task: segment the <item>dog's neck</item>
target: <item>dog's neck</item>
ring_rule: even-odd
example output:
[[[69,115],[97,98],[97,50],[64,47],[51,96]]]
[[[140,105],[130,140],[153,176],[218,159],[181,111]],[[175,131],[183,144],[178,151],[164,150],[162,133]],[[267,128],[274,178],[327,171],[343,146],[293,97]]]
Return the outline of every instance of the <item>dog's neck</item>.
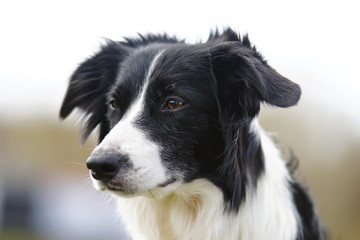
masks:
[[[249,239],[295,239],[299,223],[299,218],[293,202],[289,184],[292,180],[285,164],[282,160],[279,152],[271,140],[255,121],[251,126],[250,130],[254,134],[258,134],[261,143],[264,159],[264,171],[260,176],[256,185],[256,189],[246,188],[246,197],[238,211],[226,211],[225,206],[223,192],[210,181],[203,179],[198,179],[180,186],[176,190],[162,198],[145,196],[130,198],[118,198],[118,208],[123,219],[127,226],[129,232],[133,239]]]

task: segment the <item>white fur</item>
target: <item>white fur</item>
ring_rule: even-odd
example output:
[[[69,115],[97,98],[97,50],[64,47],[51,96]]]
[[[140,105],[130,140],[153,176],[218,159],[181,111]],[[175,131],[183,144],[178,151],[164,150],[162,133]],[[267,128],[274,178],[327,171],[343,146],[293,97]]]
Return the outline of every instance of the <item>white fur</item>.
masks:
[[[265,172],[259,180],[256,193],[252,194],[248,191],[246,201],[244,205],[240,210],[239,214],[240,223],[242,230],[241,239],[252,239],[256,240],[267,239],[273,239],[286,240],[295,239],[299,228],[299,218],[292,199],[292,195],[288,185],[291,178],[284,162],[281,158],[280,153],[270,138],[261,128],[255,120],[252,125],[252,130],[259,135],[264,155],[265,165]]]
[[[125,198],[118,198],[118,210],[126,224],[132,238],[138,240],[169,240],[173,239],[190,240],[210,240],[214,239],[239,240],[291,240],[296,238],[299,221],[288,184],[291,179],[285,164],[281,159],[279,152],[271,140],[264,132],[255,121],[252,125],[252,132],[260,137],[265,159],[265,170],[258,183],[256,193],[247,188],[247,197],[237,214],[224,212],[224,205],[222,192],[212,183],[204,179],[198,179],[186,184],[172,186],[173,184],[164,188],[155,188],[150,195]]]
[[[149,68],[147,76],[142,90],[137,99],[125,115],[106,136],[100,144],[94,149],[93,153],[110,152],[117,152],[128,156],[131,164],[133,168],[125,172],[115,178],[121,179],[121,183],[126,186],[126,188],[138,193],[145,192],[167,181],[166,171],[161,162],[160,151],[160,147],[148,138],[145,133],[134,124],[138,118],[142,111],[142,106],[144,106],[145,97],[151,74],[161,53],[160,51],[154,58]],[[104,190],[105,186],[100,182],[93,179],[95,187],[100,190]],[[115,188],[117,186],[110,186]]]

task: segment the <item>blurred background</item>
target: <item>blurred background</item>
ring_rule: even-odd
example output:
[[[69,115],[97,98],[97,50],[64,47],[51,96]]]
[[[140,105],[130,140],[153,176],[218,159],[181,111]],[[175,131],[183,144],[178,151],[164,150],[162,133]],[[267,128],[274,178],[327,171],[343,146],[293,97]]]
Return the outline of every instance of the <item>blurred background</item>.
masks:
[[[360,87],[358,68],[360,51],[359,8],[357,1],[258,1],[157,1],[90,1],[19,1],[0,1],[0,239],[126,239],[122,225],[115,213],[114,203],[108,195],[93,191],[84,162],[95,144],[94,136],[81,148],[78,135],[79,123],[74,116],[63,122],[58,119],[58,112],[70,75],[80,62],[99,49],[104,37],[119,40],[124,36],[134,36],[138,33],[167,33],[187,39],[191,43],[206,39],[210,30],[230,26],[242,33],[249,33],[250,38],[272,67],[285,76],[301,85],[303,93],[299,106],[288,109],[280,109],[264,106],[259,119],[265,129],[275,133],[275,138],[287,157],[293,152],[301,162],[295,177],[308,186],[316,204],[318,212],[331,239],[360,239]]]

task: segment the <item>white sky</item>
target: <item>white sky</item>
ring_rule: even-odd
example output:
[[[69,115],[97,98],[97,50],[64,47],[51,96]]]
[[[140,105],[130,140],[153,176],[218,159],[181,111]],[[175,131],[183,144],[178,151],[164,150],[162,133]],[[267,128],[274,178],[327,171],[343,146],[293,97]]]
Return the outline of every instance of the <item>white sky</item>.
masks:
[[[251,40],[274,68],[283,75],[300,84],[303,90],[302,101],[336,111],[358,122],[360,121],[360,79],[359,75],[360,37],[360,4],[355,1],[308,1],[228,1],[224,0],[210,1],[180,1],[108,1],[104,0],[98,1],[85,0],[81,1],[43,1],[37,0],[27,1],[0,1],[0,118],[9,118],[41,113],[57,114],[64,94],[69,76],[79,63],[98,49],[103,37],[111,38],[117,40],[124,36],[133,36],[137,33],[160,33],[164,32],[184,38],[192,42],[206,38],[210,29],[217,27],[230,26],[243,33],[248,32]]]

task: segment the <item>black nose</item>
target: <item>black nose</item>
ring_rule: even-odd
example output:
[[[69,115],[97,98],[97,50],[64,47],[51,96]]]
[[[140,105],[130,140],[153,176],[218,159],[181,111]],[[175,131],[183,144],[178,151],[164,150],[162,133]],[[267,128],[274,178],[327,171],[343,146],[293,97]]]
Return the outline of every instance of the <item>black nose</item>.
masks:
[[[119,164],[123,161],[123,157],[118,155],[108,154],[93,154],[87,159],[86,163],[87,167],[91,170],[91,174],[95,179],[99,180],[106,181],[110,180],[115,177],[119,169],[121,164]]]

